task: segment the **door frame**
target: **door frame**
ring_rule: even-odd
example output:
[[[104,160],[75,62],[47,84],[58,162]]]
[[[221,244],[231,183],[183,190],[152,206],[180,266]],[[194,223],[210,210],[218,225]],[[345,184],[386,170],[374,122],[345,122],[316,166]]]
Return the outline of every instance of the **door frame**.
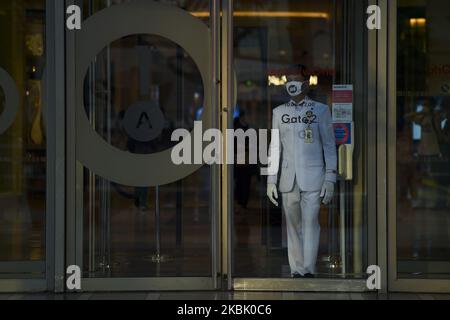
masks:
[[[385,34],[389,59],[386,64],[387,84],[387,115],[386,119],[387,127],[387,162],[387,168],[383,169],[387,171],[387,193],[379,201],[386,201],[388,210],[387,233],[386,233],[388,248],[387,256],[388,260],[388,279],[389,291],[394,292],[444,293],[450,293],[450,279],[404,279],[398,278],[397,269],[398,265],[397,260],[397,203],[396,154],[397,138],[396,134],[397,126],[397,51],[397,0],[389,0],[387,5],[388,7],[388,30]]]
[[[76,159],[76,140],[75,136],[76,128],[75,99],[75,36],[73,31],[65,31],[66,51],[65,56],[67,77],[66,78],[66,128],[67,132],[66,141],[66,163],[67,167],[66,174],[66,249],[65,266],[77,265],[81,267],[83,247],[82,241],[83,227],[83,202],[82,198],[83,186],[80,179],[83,175],[84,166]],[[150,277],[128,278],[81,278],[82,291],[161,291],[216,290],[221,287],[220,252],[220,197],[220,166],[211,166],[211,179],[212,189],[210,201],[211,231],[211,276],[205,277]],[[219,30],[220,16],[220,8],[215,0],[210,7],[210,28],[209,32],[210,50],[210,55],[215,58],[211,59],[209,86],[211,90],[211,102],[217,101],[220,90],[218,80],[219,76],[220,46]],[[211,125],[218,128],[218,113],[215,109],[211,114]],[[66,6],[73,4],[80,4],[80,0],[65,0]],[[210,103],[212,108],[219,105],[216,103]]]

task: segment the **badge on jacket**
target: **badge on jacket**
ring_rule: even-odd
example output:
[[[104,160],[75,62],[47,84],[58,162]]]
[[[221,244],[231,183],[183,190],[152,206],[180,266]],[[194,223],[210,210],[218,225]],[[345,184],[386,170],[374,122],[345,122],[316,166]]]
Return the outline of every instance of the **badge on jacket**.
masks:
[[[311,144],[314,142],[313,131],[311,125],[311,124],[315,119],[316,116],[314,115],[312,111],[308,111],[306,114],[307,118],[307,126],[304,132],[305,142],[305,143],[310,144]]]

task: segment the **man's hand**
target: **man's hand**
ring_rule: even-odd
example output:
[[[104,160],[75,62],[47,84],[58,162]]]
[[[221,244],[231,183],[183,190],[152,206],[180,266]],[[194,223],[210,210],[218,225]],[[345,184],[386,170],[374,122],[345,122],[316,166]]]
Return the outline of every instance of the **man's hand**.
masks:
[[[278,207],[278,205],[279,205],[277,201],[278,199],[278,193],[277,188],[275,184],[268,184],[267,189],[267,195],[269,199],[274,205]]]
[[[334,183],[327,181],[325,181],[322,187],[322,189],[320,197],[324,198],[323,199],[323,204],[327,205],[332,201],[334,193]]]

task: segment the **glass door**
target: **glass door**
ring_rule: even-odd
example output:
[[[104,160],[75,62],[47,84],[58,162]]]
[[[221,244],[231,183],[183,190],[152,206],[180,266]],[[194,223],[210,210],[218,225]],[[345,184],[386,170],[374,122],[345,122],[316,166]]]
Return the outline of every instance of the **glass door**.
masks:
[[[82,269],[82,290],[180,290],[213,289],[218,287],[218,260],[217,203],[218,183],[216,166],[188,165],[174,165],[170,155],[177,143],[171,140],[175,130],[193,131],[195,121],[203,121],[205,127],[215,125],[217,114],[213,112],[212,95],[215,83],[212,79],[212,47],[217,45],[210,28],[216,24],[210,18],[210,1],[183,1],[183,7],[176,1],[101,1],[91,0],[75,2],[84,10],[82,30],[67,33],[69,69],[68,98],[69,147],[68,180],[68,265],[77,265]]]
[[[44,79],[47,52],[46,45],[46,0],[34,0],[32,1],[1,1],[0,6],[0,97],[0,291],[35,290],[46,290],[46,266],[47,168],[47,140],[45,112],[46,107]]]
[[[367,31],[364,20],[366,7],[362,1],[309,1],[238,1],[233,1],[233,31],[234,67],[237,77],[237,101],[231,121],[235,129],[256,130],[253,142],[250,134],[244,153],[251,154],[254,144],[261,148],[267,146],[259,141],[261,130],[279,129],[281,157],[277,173],[269,178],[261,174],[262,160],[254,164],[235,164],[229,178],[230,187],[233,191],[234,203],[229,208],[230,233],[231,287],[237,290],[283,290],[366,291],[366,268],[377,258],[369,253],[369,245],[373,246],[374,224],[369,228],[369,221],[375,213],[368,200],[368,193],[374,180],[369,154],[371,145],[375,145],[367,92],[368,72]],[[323,199],[320,194],[325,180],[335,187],[334,197],[328,205],[320,205]],[[286,85],[301,80],[303,93],[302,101],[297,101],[288,94]],[[278,207],[270,201],[267,195],[269,188],[276,188]],[[306,142],[306,120],[311,119],[311,130],[314,138]],[[305,107],[312,115],[299,116]],[[295,150],[293,157],[289,150]]]
[[[449,16],[450,2],[433,0],[414,3],[399,0],[391,3],[392,17],[392,25],[397,26],[397,30],[392,29],[391,35],[392,39],[398,39],[390,54],[396,61],[396,72],[391,73],[391,97],[395,97],[390,102],[389,147],[390,181],[389,204],[390,250],[389,279],[390,290],[403,291],[450,292],[450,142],[450,99],[449,90],[450,36],[445,30],[450,26]]]

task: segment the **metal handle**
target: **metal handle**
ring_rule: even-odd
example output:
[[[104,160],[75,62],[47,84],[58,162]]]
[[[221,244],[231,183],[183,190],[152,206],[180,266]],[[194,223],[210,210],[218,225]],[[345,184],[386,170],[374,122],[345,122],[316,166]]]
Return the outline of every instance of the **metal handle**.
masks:
[[[353,146],[351,145],[341,145],[338,149],[338,157],[339,169],[338,167],[339,174],[343,179],[348,181],[353,179]]]

